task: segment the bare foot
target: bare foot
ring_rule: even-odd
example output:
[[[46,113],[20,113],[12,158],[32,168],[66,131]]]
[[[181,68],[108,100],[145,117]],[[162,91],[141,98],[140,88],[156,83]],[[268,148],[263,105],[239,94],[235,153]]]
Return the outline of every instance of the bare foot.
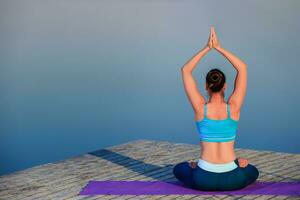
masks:
[[[238,159],[239,165],[239,166],[243,168],[247,166],[248,164],[248,160],[245,158],[240,158]]]
[[[196,168],[197,166],[197,162],[191,161],[193,162],[189,162],[189,166],[193,168]]]

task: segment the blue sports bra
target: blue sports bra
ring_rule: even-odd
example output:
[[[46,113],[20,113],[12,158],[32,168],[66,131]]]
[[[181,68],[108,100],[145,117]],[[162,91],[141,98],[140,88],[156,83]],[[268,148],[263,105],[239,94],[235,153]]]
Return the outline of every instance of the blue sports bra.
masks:
[[[223,142],[235,140],[238,122],[238,120],[234,120],[230,118],[230,107],[227,103],[226,105],[227,109],[227,115],[228,115],[227,119],[221,120],[210,119],[206,117],[207,110],[207,106],[208,105],[204,104],[204,116],[203,120],[197,121],[196,122],[198,132],[202,141],[209,142]]]

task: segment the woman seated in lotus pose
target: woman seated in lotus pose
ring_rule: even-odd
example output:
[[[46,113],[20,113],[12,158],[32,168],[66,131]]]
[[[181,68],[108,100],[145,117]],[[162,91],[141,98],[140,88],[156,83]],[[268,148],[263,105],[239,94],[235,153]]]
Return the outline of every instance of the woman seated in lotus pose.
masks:
[[[208,191],[216,191],[237,190],[243,188],[252,183],[259,177],[259,171],[255,166],[248,163],[247,159],[243,158],[236,158],[234,148],[234,143],[236,135],[237,126],[241,109],[246,92],[247,82],[247,66],[244,62],[228,51],[221,47],[213,26],[210,30],[210,36],[207,45],[189,60],[181,69],[185,91],[195,113],[195,123],[200,136],[201,154],[198,162],[182,162],[177,164],[173,169],[175,177],[189,187],[196,189]],[[207,102],[198,89],[195,80],[193,79],[192,72],[198,63],[206,53],[212,49],[215,49],[228,59],[233,66],[237,71],[235,82],[234,90],[226,103],[224,99],[224,92],[226,88],[226,81],[224,73],[218,68],[211,69],[207,74],[205,88],[209,96],[209,100]]]

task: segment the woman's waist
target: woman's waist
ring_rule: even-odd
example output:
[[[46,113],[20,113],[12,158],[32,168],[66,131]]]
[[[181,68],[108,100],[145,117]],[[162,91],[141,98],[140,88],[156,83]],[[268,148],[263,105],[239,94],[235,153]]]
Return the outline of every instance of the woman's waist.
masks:
[[[206,157],[201,155],[199,158],[199,159],[204,160],[213,164],[218,164],[216,165],[220,164],[220,165],[222,164],[231,163],[235,161],[236,157],[237,156],[233,156],[227,157],[223,159],[210,157]]]
[[[221,152],[223,153],[219,153],[212,150],[206,150],[202,149],[201,153],[200,158],[203,158],[202,159],[212,163],[219,164],[231,162],[235,160],[236,158],[235,152],[234,149],[225,149]]]
[[[201,168],[207,171],[218,173],[221,173],[231,171],[237,168],[238,166],[234,161],[234,160],[229,162],[223,163],[213,163],[203,159],[199,158],[197,165]]]

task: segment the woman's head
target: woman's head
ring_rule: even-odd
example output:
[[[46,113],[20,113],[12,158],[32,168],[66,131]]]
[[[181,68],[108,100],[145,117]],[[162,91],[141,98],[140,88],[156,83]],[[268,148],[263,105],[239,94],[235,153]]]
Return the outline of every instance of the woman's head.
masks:
[[[209,71],[206,76],[206,90],[208,90],[210,94],[213,93],[223,92],[222,93],[224,96],[224,91],[226,88],[226,79],[225,75],[220,69],[216,68],[214,68]]]

